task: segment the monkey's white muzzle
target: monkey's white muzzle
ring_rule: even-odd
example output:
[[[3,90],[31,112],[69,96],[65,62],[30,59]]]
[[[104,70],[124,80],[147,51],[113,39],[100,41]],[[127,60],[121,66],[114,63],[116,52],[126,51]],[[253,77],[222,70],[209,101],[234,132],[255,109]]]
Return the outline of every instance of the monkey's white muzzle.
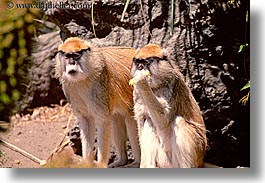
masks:
[[[63,74],[63,78],[66,80],[75,82],[83,79],[84,76],[83,75],[84,72],[79,65],[75,64],[74,65],[70,64],[68,64],[67,66],[66,64],[65,72]]]
[[[67,74],[72,76],[78,73],[83,73],[83,70],[79,67],[81,66],[74,64],[76,65],[67,65],[66,68],[66,72]]]

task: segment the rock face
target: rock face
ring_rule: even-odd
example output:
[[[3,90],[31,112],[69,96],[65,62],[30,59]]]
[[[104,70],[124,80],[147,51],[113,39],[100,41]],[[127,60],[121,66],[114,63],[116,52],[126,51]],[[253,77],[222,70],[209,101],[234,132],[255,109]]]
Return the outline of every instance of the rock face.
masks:
[[[61,102],[60,100],[64,99],[64,95],[62,91],[58,80],[56,80],[54,67],[55,59],[56,52],[61,40],[60,41],[59,31],[53,32],[40,35],[37,39],[37,43],[31,56],[32,58],[32,65],[29,71],[29,76],[31,79],[29,83],[28,93],[27,94],[29,97],[26,98],[27,102],[25,100],[24,103],[29,104],[31,108],[36,107],[40,105],[48,105]]]
[[[201,108],[208,131],[209,149],[205,158],[209,162],[225,167],[250,166],[250,113],[249,104],[244,106],[238,102],[247,93],[239,90],[249,81],[249,49],[245,49],[242,53],[238,53],[239,44],[249,43],[249,22],[246,22],[246,12],[249,8],[248,2],[238,0],[232,1],[211,1],[183,0],[175,1],[172,8],[171,1],[155,0],[130,0],[123,21],[121,19],[125,5],[125,1],[94,1],[93,5],[91,1],[56,0],[52,1],[62,7],[44,9],[48,19],[59,27],[60,31],[43,35],[33,55],[32,78],[35,87],[40,87],[34,89],[35,93],[48,103],[58,101],[63,95],[58,87],[59,85],[53,74],[53,61],[58,44],[69,36],[77,36],[90,41],[99,46],[118,45],[139,48],[150,42],[159,44],[167,49],[170,58],[176,61]],[[42,71],[36,71],[41,67]]]

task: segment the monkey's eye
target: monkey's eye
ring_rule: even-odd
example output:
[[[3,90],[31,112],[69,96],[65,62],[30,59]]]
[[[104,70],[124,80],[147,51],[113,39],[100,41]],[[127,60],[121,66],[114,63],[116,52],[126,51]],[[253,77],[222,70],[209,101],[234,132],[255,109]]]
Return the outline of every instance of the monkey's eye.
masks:
[[[133,61],[134,63],[139,64],[145,64],[143,65],[148,64],[151,63],[146,59],[138,59],[134,58]]]
[[[67,58],[74,58],[72,59],[77,60],[83,55],[81,53],[77,52],[71,52],[67,53],[64,53],[64,56]]]
[[[155,57],[149,57],[145,59],[147,63],[148,61],[149,64],[153,62],[158,62],[162,60],[163,60],[163,58]]]

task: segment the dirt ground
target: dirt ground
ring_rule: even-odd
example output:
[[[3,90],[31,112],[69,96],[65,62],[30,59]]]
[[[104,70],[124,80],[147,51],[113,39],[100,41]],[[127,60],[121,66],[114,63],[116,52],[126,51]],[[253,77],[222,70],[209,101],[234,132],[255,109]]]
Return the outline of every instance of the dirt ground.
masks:
[[[11,123],[7,132],[0,132],[0,140],[3,140],[0,144],[0,168],[88,168],[82,161],[82,157],[75,154],[69,143],[69,138],[66,134],[74,125],[76,120],[72,114],[68,104],[64,105],[65,106],[55,105],[52,107],[40,107],[33,110],[31,114],[23,115],[14,114],[11,119]],[[127,141],[127,149],[129,164],[134,160],[129,142]],[[110,150],[110,163],[117,158],[113,146]],[[218,168],[218,167],[210,164],[209,168]],[[18,147],[21,150],[17,150]],[[131,167],[127,165],[126,167]]]
[[[12,121],[8,131],[4,133],[0,133],[0,139],[5,142],[9,143],[19,148],[40,160],[52,159],[48,162],[55,162],[58,157],[62,157],[67,158],[60,162],[71,162],[78,161],[82,158],[74,154],[72,149],[69,145],[64,148],[60,153],[54,153],[53,156],[50,156],[53,151],[62,141],[66,134],[68,122],[69,120],[70,128],[74,121],[73,116],[72,116],[68,105],[62,106],[56,105],[52,107],[42,107],[34,109],[31,115],[29,114],[22,116],[17,114],[11,117]],[[0,150],[1,151],[0,158],[0,168],[38,168],[42,167],[39,162],[31,159],[12,148],[6,146],[5,143],[0,143]],[[71,165],[50,165],[46,167],[58,167],[63,166],[68,167]],[[67,142],[67,135],[65,140]]]

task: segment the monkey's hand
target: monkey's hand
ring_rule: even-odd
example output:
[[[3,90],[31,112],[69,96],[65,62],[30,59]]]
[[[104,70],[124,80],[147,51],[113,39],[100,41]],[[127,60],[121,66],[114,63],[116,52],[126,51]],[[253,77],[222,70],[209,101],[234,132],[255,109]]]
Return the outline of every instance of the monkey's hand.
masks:
[[[139,71],[138,69],[135,74],[135,77],[133,78],[129,81],[129,85],[133,85],[139,82],[139,81],[143,81],[147,76],[150,76],[150,72],[145,70]]]

